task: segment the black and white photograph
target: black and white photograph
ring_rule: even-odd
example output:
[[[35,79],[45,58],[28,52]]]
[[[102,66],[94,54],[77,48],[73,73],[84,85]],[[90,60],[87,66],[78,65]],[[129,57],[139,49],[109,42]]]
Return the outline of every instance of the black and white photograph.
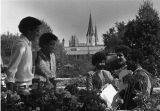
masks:
[[[119,110],[124,111],[160,111],[160,0],[1,0],[0,18],[1,54],[0,58],[1,72],[1,83],[1,102],[0,111],[115,111]]]

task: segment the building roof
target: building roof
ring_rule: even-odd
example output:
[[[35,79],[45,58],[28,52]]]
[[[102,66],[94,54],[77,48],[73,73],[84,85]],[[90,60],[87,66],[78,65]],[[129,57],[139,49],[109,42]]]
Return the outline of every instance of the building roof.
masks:
[[[104,46],[85,46],[81,47],[65,47],[66,53],[68,55],[80,55],[93,54],[104,49]]]
[[[67,53],[65,54],[70,55],[84,55],[91,54],[91,55],[99,51],[94,50],[96,51],[93,50],[91,51],[67,51]]]

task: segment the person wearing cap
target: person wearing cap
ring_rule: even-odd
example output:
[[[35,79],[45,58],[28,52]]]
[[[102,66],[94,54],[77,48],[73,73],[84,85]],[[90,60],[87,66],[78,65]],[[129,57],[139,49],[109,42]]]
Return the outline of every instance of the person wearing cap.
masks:
[[[7,78],[6,76],[5,82],[6,80],[6,85],[9,90],[13,90],[14,85],[18,86],[23,86],[26,88],[28,88],[31,84],[32,86],[32,80],[34,76],[32,72],[32,46],[32,42],[35,42],[39,35],[40,27],[40,26],[42,23],[41,21],[36,18],[30,16],[23,18],[20,22],[18,27],[21,34],[20,39],[15,42],[12,48],[11,55],[10,64],[9,62],[8,68],[6,72]]]
[[[56,77],[56,63],[54,51],[56,43],[58,40],[57,36],[51,33],[46,33],[42,34],[39,40],[39,43],[40,49],[37,53],[37,57],[35,63],[35,77],[40,77],[38,78],[44,82],[47,81],[47,82],[51,82],[54,86],[55,89],[56,87],[55,79]]]

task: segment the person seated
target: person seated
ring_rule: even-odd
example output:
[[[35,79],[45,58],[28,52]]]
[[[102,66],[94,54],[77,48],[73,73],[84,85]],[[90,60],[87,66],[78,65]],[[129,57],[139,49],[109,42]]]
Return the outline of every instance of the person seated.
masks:
[[[55,46],[58,39],[54,34],[50,33],[45,33],[40,37],[39,41],[39,45],[41,49],[37,52],[37,57],[35,63],[35,77],[37,78],[41,78],[39,79],[43,81],[46,82],[44,81],[51,82],[54,86],[55,88],[56,86],[55,80],[56,76],[56,63],[54,51]]]
[[[103,87],[107,84],[114,84],[114,79],[109,71],[105,70],[104,70],[106,63],[105,65],[106,60],[106,56],[104,52],[99,52],[95,53],[92,57],[92,63],[94,67],[95,65],[95,70],[93,71],[89,71],[87,74],[87,79],[86,77],[87,81],[86,79],[87,83],[87,90],[98,90],[98,91],[102,90]]]
[[[117,53],[117,57],[118,61],[119,69],[118,69],[114,71],[118,77],[118,83],[119,81],[118,86],[118,90],[119,92],[127,87],[127,84],[123,83],[123,77],[124,77],[129,74],[132,74],[133,73],[131,69],[130,71],[127,67],[127,62],[126,64],[128,56],[130,52],[130,48],[126,47],[128,46],[121,45],[117,47],[116,46],[115,52]]]
[[[137,107],[143,102],[141,98],[139,98],[139,94],[142,94],[142,96],[146,96],[146,97],[150,95],[151,88],[151,84],[149,76],[149,72],[143,69],[141,65],[140,64],[142,63],[143,59],[143,54],[140,52],[136,50],[133,50],[130,55],[129,58],[130,58],[127,63],[128,69],[132,70],[133,72],[133,74],[131,75],[127,75],[127,76],[122,79],[124,79],[123,82],[128,84],[128,86],[124,89],[119,92],[119,95],[123,101],[121,105],[119,107],[120,110],[131,110]]]

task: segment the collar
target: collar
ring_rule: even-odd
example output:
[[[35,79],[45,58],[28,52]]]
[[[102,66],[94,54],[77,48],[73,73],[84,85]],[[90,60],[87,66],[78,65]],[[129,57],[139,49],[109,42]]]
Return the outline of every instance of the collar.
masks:
[[[31,41],[29,41],[27,37],[22,34],[21,37],[28,45],[31,45]]]
[[[125,69],[127,69],[127,65],[123,66],[122,68],[115,70],[116,73],[120,72]]]
[[[45,59],[50,60],[51,55],[50,53],[47,57],[47,55],[41,48],[39,51],[40,55],[42,55]]]
[[[133,72],[137,72],[135,71],[143,69],[140,65],[138,65],[136,70]]]

